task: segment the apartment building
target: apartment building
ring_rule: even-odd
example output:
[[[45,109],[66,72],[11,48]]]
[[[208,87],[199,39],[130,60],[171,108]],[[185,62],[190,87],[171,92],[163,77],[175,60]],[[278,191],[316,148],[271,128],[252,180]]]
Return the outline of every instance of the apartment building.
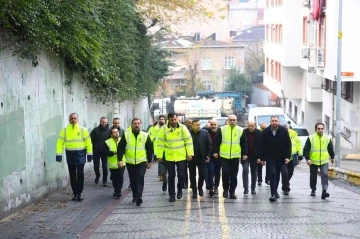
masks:
[[[228,82],[228,76],[234,68],[244,73],[244,68],[245,46],[216,40],[211,37],[203,39],[200,33],[198,33],[190,37],[182,37],[162,42],[161,46],[166,49],[175,53],[171,59],[174,63],[174,67],[171,67],[169,76],[163,79],[162,85],[166,87],[167,90],[166,95],[179,93],[183,92],[189,85],[192,77],[196,82],[196,90],[205,90],[224,91]]]
[[[360,0],[349,0],[343,1],[343,12],[342,19],[343,23],[341,69],[341,92],[336,92],[337,54],[339,1],[321,0],[267,0],[264,18],[265,22],[266,34],[265,52],[266,62],[265,78],[264,82],[267,87],[282,98],[282,103],[286,113],[300,125],[305,126],[310,133],[314,133],[314,123],[319,122],[324,122],[326,133],[335,136],[335,126],[336,94],[341,94],[341,147],[357,149],[360,142],[358,131],[360,124],[359,108],[360,104],[360,69],[357,65],[360,49],[356,46],[360,39],[359,28],[353,20],[360,12]],[[274,57],[275,51],[281,53],[282,49],[286,51],[278,57]],[[292,40],[292,47],[288,48],[287,40]],[[288,15],[288,19],[278,16],[276,12],[282,16]],[[292,59],[291,65],[285,59]]]

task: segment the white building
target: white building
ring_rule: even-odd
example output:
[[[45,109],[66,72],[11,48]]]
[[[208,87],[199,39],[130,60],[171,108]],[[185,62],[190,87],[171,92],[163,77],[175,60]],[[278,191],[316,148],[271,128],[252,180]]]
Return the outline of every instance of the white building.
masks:
[[[272,91],[283,99],[283,106],[287,114],[297,123],[306,127],[310,133],[314,133],[314,126],[316,122],[324,122],[326,133],[335,135],[335,111],[336,83],[335,78],[337,70],[338,10],[338,1],[314,0],[267,0],[264,17],[266,32],[266,42],[264,46],[266,61],[266,68],[264,76],[264,84]],[[343,11],[342,68],[341,117],[342,147],[357,149],[360,143],[359,136],[357,132],[360,126],[359,108],[360,104],[359,84],[360,78],[360,69],[357,65],[360,49],[356,47],[360,39],[360,26],[357,26],[353,19],[360,13],[360,0],[345,0],[343,4]]]

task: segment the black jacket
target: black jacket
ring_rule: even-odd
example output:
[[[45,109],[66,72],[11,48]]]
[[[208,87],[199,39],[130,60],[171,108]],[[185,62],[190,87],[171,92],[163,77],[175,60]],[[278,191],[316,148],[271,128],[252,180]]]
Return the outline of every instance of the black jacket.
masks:
[[[256,160],[261,158],[261,152],[262,136],[262,132],[260,130],[256,129],[255,130],[255,136],[254,149],[254,153],[253,158],[256,159]],[[250,129],[246,128],[243,133],[246,137],[247,143],[249,146],[249,130]]]
[[[310,156],[311,144],[309,136],[307,139],[303,150],[303,154],[306,160],[309,160],[310,158]],[[335,154],[334,151],[333,146],[331,138],[330,141],[327,147],[327,150],[329,154],[331,159],[334,159]]]
[[[93,147],[93,153],[103,153],[104,151],[104,142],[108,139],[109,139],[110,132],[109,125],[107,125],[104,129],[100,124],[99,126],[93,129],[90,134],[91,139]]]
[[[122,161],[123,155],[125,154],[125,150],[127,143],[124,133],[121,137],[120,141],[118,144],[117,152],[118,160],[118,161]],[[147,140],[145,143],[145,147],[147,158],[148,163],[151,163],[153,154],[153,143],[148,135]],[[135,138],[137,138],[139,133],[135,133],[133,132],[135,136]]]
[[[291,142],[289,134],[287,129],[281,126],[279,126],[275,136],[274,136],[272,132],[271,125],[262,131],[262,133],[261,160],[264,161],[273,160],[279,164],[281,164],[285,162],[285,158],[291,159]]]
[[[219,153],[220,149],[220,147],[222,140],[222,132],[220,127],[217,134],[215,137],[213,149],[213,153]],[[244,132],[240,138],[241,154],[242,156],[245,155],[247,156],[248,152],[248,147],[246,138]]]
[[[207,157],[211,157],[212,153],[212,144],[211,139],[209,134],[206,130],[200,129],[198,137],[199,145],[202,159],[207,161]],[[193,139],[193,145],[194,143],[194,138],[195,132],[192,130],[190,130],[190,133]]]

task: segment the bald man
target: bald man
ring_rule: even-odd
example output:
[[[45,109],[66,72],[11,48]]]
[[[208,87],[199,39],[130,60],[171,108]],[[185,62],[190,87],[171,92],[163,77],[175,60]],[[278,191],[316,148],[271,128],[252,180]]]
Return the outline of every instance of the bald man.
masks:
[[[248,146],[248,158],[242,158],[241,163],[243,168],[242,177],[243,179],[244,195],[247,195],[249,192],[249,181],[248,177],[249,171],[249,165],[251,172],[251,194],[256,194],[255,190],[256,186],[258,164],[262,164],[260,160],[261,142],[261,131],[256,128],[256,122],[252,120],[248,121],[248,128],[245,129],[243,133],[246,138]]]

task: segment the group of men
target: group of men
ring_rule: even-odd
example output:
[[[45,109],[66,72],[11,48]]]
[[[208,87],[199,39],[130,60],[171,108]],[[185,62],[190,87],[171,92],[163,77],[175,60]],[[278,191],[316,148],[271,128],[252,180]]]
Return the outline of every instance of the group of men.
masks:
[[[318,122],[315,126],[316,133],[310,136],[307,140],[302,154],[301,144],[296,132],[290,129],[287,123],[281,127],[278,116],[272,116],[269,127],[264,123],[260,124],[258,130],[256,122],[248,121],[248,128],[244,129],[237,125],[237,116],[229,115],[227,124],[219,128],[215,119],[209,121],[209,127],[201,129],[200,119],[187,120],[186,124],[179,123],[176,113],[169,113],[166,121],[165,116],[160,116],[157,124],[150,128],[148,133],[141,131],[141,120],[137,118],[133,119],[130,127],[124,131],[120,127],[120,120],[116,117],[110,130],[105,116],[100,119],[100,125],[89,134],[87,129],[78,125],[78,117],[76,113],[72,113],[69,117],[69,125],[61,130],[56,149],[56,161],[61,162],[64,144],[73,194],[73,200],[83,201],[84,167],[87,158],[88,163],[94,160],[94,167],[96,176],[95,183],[99,183],[100,175],[99,165],[101,160],[103,167],[103,185],[107,187],[107,165],[110,170],[110,176],[114,189],[114,198],[119,199],[121,195],[125,165],[128,171],[134,201],[139,207],[143,201],[144,180],[146,169],[150,169],[153,158],[159,162],[159,175],[163,182],[162,191],[168,191],[170,203],[182,198],[182,189],[188,187],[187,173],[189,169],[190,183],[193,198],[204,196],[203,184],[206,180],[210,198],[219,193],[220,174],[222,176],[223,198],[236,199],[237,176],[241,162],[244,194],[249,194],[249,167],[251,174],[250,194],[256,194],[256,179],[261,186],[262,178],[262,166],[266,164],[266,174],[265,181],[269,182],[271,195],[269,200],[274,203],[279,196],[278,189],[281,174],[283,195],[288,195],[290,191],[290,180],[294,172],[294,168],[304,156],[310,168],[310,180],[311,196],[315,196],[318,167],[321,171],[322,191],[321,199],[325,199],[330,196],[327,191],[328,183],[327,175],[329,159],[333,162],[334,154],[332,143],[330,137],[323,134],[324,124]],[[178,181],[175,189],[175,177],[177,173]],[[198,180],[195,179],[198,171]]]

